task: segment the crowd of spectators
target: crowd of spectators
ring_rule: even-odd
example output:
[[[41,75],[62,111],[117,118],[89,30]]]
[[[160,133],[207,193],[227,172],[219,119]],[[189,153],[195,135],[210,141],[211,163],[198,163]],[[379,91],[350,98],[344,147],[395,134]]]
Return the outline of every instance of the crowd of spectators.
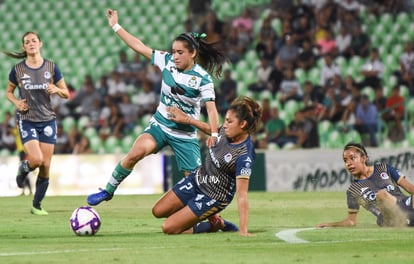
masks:
[[[294,1],[274,0],[264,6],[245,7],[238,16],[231,18],[219,18],[210,1],[195,1],[189,0],[188,19],[183,23],[186,30],[208,33],[206,41],[220,43],[228,55],[232,65],[237,65],[251,49],[257,54],[257,69],[252,83],[245,83],[248,92],[261,101],[264,109],[261,129],[255,140],[259,148],[267,148],[271,143],[281,148],[288,146],[295,148],[316,148],[321,146],[318,124],[323,120],[327,120],[343,131],[356,130],[367,137],[367,146],[379,146],[377,136],[380,118],[387,124],[397,127],[399,132],[389,136],[395,141],[402,141],[404,132],[402,124],[404,106],[397,98],[400,85],[405,85],[414,95],[414,54],[411,40],[407,42],[401,59],[401,69],[394,73],[398,80],[395,91],[388,98],[382,94],[385,65],[376,43],[372,43],[369,35],[365,32],[361,12],[379,17],[387,12],[393,15],[410,10],[409,1],[333,0],[298,0]],[[103,147],[107,138],[114,137],[120,140],[135,131],[137,126],[141,126],[141,120],[146,118],[154,112],[158,101],[161,74],[158,69],[136,54],[130,59],[125,51],[121,49],[118,62],[111,71],[94,80],[91,74],[86,76],[81,87],[70,87],[71,96],[68,102],[53,98],[59,125],[56,153],[90,153],[98,151],[91,144],[91,135],[98,137]],[[217,81],[217,108],[223,116],[230,103],[239,93],[239,80],[234,79],[234,66],[224,70],[223,78]],[[355,69],[355,74],[344,72],[339,63],[341,59],[350,62],[355,58],[361,59],[360,69]],[[2,149],[7,144],[9,130],[4,128],[12,121],[5,121],[2,125]],[[320,69],[313,78],[300,79],[297,73],[301,71],[308,77],[315,68]],[[371,97],[363,92],[368,87],[375,92],[375,97]],[[76,119],[73,126],[66,126],[66,118]]]

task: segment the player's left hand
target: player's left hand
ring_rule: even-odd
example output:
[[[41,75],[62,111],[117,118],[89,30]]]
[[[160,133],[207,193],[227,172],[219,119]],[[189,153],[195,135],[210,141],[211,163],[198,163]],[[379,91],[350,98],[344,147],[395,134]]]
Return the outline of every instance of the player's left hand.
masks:
[[[106,16],[108,20],[108,22],[111,27],[118,23],[118,15],[117,10],[109,9],[108,8]]]
[[[52,94],[54,94],[58,92],[58,90],[59,90],[57,86],[51,83],[49,83],[46,89],[47,93]]]
[[[178,107],[172,106],[170,106],[166,108],[168,116],[169,119],[177,123],[181,123],[182,124],[186,123],[187,119],[188,116],[180,109]]]

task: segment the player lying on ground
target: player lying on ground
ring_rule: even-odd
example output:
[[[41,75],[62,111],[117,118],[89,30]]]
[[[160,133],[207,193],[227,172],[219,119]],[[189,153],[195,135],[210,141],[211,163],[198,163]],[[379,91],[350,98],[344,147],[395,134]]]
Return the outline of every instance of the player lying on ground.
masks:
[[[231,231],[232,224],[221,219],[216,215],[231,203],[235,194],[237,194],[237,203],[239,214],[239,233],[243,236],[251,235],[248,231],[248,199],[247,195],[250,175],[255,157],[255,151],[250,134],[255,132],[261,115],[261,108],[255,101],[247,97],[238,97],[230,106],[226,114],[224,123],[219,130],[216,144],[210,148],[203,164],[186,177],[176,184],[173,188],[163,195],[153,208],[153,215],[158,218],[167,217],[162,226],[163,233],[171,234],[212,232],[218,229]],[[209,125],[184,114],[180,109],[173,107],[168,110],[172,119],[176,122],[190,124],[207,133],[211,131]],[[217,221],[202,221],[212,216],[217,216],[209,219]]]
[[[317,225],[317,227],[328,227],[355,226],[357,223],[357,214],[361,205],[375,215],[379,226],[414,226],[414,214],[413,201],[414,185],[407,181],[406,177],[395,168],[388,164],[379,162],[372,165],[368,165],[368,155],[364,146],[357,143],[349,143],[344,147],[343,156],[345,167],[353,176],[354,180],[347,191],[348,215],[346,219],[338,222],[322,223]],[[412,195],[407,196],[401,191],[400,187]]]

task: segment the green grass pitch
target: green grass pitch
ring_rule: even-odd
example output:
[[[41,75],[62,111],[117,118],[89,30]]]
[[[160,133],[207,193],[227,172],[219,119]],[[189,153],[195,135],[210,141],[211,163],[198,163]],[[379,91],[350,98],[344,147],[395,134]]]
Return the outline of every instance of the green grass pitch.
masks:
[[[46,197],[43,207],[51,213],[47,216],[34,216],[29,213],[32,197],[26,196],[0,198],[1,215],[0,220],[0,263],[164,263],[319,263],[414,263],[413,228],[380,228],[376,226],[374,217],[364,211],[360,211],[358,227],[352,228],[331,228],[301,231],[296,235],[308,243],[289,243],[278,238],[275,234],[283,230],[313,227],[317,223],[343,219],[346,215],[345,192],[301,192],[279,193],[251,192],[249,196],[250,206],[250,215],[249,228],[255,237],[242,237],[235,233],[218,233],[195,235],[164,235],[160,228],[163,220],[154,218],[151,213],[152,206],[161,195],[118,195],[112,200],[95,207],[102,219],[102,225],[97,235],[90,237],[78,237],[70,230],[69,219],[74,209],[85,204],[85,196]],[[238,216],[235,200],[222,214],[225,219],[238,223]]]

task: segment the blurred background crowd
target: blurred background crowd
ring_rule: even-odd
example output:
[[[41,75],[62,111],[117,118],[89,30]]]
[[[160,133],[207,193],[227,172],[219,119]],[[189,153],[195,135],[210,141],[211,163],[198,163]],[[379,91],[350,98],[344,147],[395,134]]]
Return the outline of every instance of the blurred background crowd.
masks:
[[[189,0],[181,10],[174,9],[175,1],[160,2],[160,6],[171,6],[168,13],[158,6],[148,12],[147,18],[154,12],[163,17],[182,11],[174,19],[160,21],[155,28],[169,30],[164,24],[180,24],[176,30],[206,32],[208,42],[219,42],[230,58],[221,79],[216,80],[217,107],[222,118],[232,100],[239,95],[251,96],[260,102],[264,110],[260,130],[254,137],[258,149],[336,148],[351,140],[358,141],[372,147],[389,147],[414,146],[414,71],[414,56],[413,45],[414,35],[413,4],[411,0],[325,0],[213,1]],[[70,100],[53,99],[59,125],[58,138],[55,153],[116,153],[128,150],[136,136],[142,131],[157,105],[161,80],[160,71],[138,55],[132,53],[110,32],[104,35],[117,58],[105,62],[107,55],[104,50],[100,60],[83,72],[81,81],[64,72],[72,66],[71,74],[79,65],[70,63],[66,57],[79,57],[90,56],[77,51],[73,54],[69,48],[50,58],[58,64],[71,90]],[[119,3],[132,6],[130,17],[122,13],[120,24],[137,36],[142,32],[161,36],[148,40],[148,45],[154,48],[169,50],[170,41],[176,36],[164,38],[165,31],[148,31],[138,16],[159,1],[131,1]],[[14,108],[6,104],[0,108],[2,112],[0,146],[1,152],[16,153]],[[92,39],[82,42],[84,34],[94,34],[110,27],[101,23],[95,25],[95,31],[81,31],[76,39],[82,43],[82,51],[87,45],[96,51],[103,44]],[[11,65],[1,68],[3,88]],[[48,50],[50,37],[46,35],[43,49]],[[138,5],[142,5],[140,14],[133,11]],[[136,24],[136,28],[127,27],[126,22]],[[62,1],[71,9],[71,1]],[[7,1],[2,1],[0,8],[5,8]],[[95,19],[106,21],[100,14]],[[39,29],[40,36],[47,33]],[[82,26],[93,27],[92,23]]]

